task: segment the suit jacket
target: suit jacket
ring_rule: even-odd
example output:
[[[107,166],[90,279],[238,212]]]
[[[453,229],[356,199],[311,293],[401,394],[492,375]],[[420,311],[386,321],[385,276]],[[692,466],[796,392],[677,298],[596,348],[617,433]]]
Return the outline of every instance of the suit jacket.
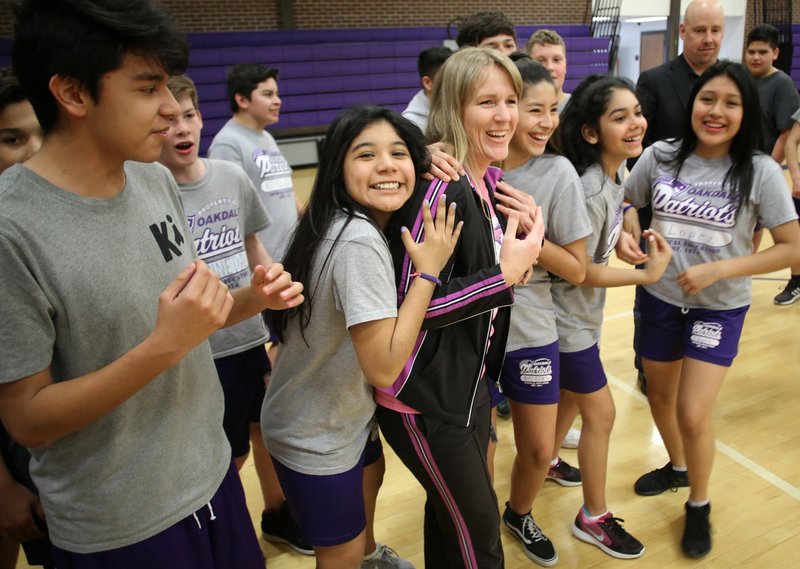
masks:
[[[644,145],[649,146],[655,141],[670,138],[681,138],[686,118],[689,96],[699,77],[692,69],[681,54],[672,60],[642,73],[637,83],[636,93],[648,124]]]

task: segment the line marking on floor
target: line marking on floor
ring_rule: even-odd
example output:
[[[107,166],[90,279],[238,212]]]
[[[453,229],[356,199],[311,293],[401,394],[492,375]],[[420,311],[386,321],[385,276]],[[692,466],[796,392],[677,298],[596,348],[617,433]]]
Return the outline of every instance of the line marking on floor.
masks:
[[[758,464],[747,457],[740,452],[734,449],[717,439],[715,439],[715,445],[717,450],[749,471],[787,494],[796,500],[800,502],[800,488],[794,486],[780,477]],[[633,386],[617,377],[611,374],[606,373],[607,378],[614,387],[623,391],[648,407],[647,397],[641,393],[637,386]]]

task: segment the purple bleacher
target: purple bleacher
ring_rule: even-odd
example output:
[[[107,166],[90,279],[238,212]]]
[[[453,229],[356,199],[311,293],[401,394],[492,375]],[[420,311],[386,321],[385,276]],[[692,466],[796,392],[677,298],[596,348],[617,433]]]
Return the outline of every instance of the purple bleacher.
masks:
[[[800,88],[800,49],[795,49],[793,52],[790,74],[795,83],[796,87]],[[800,24],[792,24],[791,28],[792,32],[792,46],[800,46]]]
[[[227,71],[234,63],[256,62],[279,69],[279,91],[283,102],[280,121],[273,130],[277,137],[324,131],[325,127],[343,108],[362,103],[373,103],[401,111],[420,88],[416,67],[417,54],[423,49],[439,45],[447,38],[447,27],[303,30],[258,32],[229,32],[189,34],[191,48],[188,75],[196,81],[205,128],[200,151],[205,152],[212,137],[230,117],[225,82]],[[552,28],[566,39],[569,66],[565,89],[570,91],[588,74],[607,71],[608,41],[590,37],[586,25],[527,26],[517,26],[519,44],[522,48],[535,29]]]

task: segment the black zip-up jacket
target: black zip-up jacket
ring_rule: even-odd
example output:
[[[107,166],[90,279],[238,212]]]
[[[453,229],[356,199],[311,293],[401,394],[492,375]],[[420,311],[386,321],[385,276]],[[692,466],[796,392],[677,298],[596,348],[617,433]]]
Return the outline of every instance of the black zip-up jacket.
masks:
[[[411,284],[415,270],[400,238],[400,227],[407,227],[416,243],[424,239],[422,199],[431,203],[434,216],[439,196],[446,193],[448,207],[451,202],[457,203],[456,218],[465,222],[456,249],[439,276],[443,283],[433,294],[416,346],[403,371],[393,385],[384,391],[415,410],[452,424],[467,426],[471,421],[472,406],[478,389],[487,389],[482,380],[484,375],[497,380],[502,367],[510,321],[510,308],[513,303],[513,291],[505,282],[496,258],[492,224],[485,211],[486,206],[465,175],[457,182],[447,183],[437,179],[426,186],[418,187],[411,199],[392,218],[388,233],[398,287],[398,304],[402,301]],[[494,188],[503,172],[491,167],[484,178],[494,205]],[[498,212],[501,227],[505,230],[505,218]],[[497,313],[492,323],[492,312],[495,308]]]

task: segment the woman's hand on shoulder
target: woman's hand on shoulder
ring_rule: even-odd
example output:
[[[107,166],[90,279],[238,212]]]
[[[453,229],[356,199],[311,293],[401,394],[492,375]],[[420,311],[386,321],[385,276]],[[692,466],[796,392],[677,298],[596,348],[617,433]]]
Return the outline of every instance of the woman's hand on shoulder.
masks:
[[[424,242],[416,243],[407,228],[401,228],[401,238],[416,270],[420,272],[438,276],[452,254],[458,241],[463,225],[463,221],[456,222],[456,202],[451,203],[449,208],[446,204],[446,195],[442,194],[438,199],[435,224],[432,216],[430,206],[427,201],[423,201]]]
[[[431,180],[438,178],[446,182],[455,181],[459,180],[461,175],[465,174],[463,167],[448,151],[449,150],[443,142],[438,142],[427,146],[431,157],[431,165],[430,170],[422,175],[423,179]]]

